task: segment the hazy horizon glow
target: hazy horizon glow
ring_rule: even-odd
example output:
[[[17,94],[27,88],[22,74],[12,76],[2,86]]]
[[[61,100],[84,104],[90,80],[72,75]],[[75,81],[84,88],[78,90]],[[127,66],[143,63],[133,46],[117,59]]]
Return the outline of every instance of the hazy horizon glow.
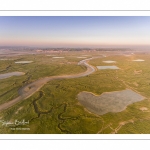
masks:
[[[53,47],[94,47],[92,48],[101,47],[115,47],[150,46],[150,17],[146,17],[142,16],[138,17],[137,16],[133,17],[131,16],[127,17],[123,16],[118,17],[113,16],[107,17],[99,16],[101,17],[93,16],[90,17],[86,16],[81,16],[77,17],[71,16],[66,16],[62,17],[58,16],[43,16],[37,17],[39,16],[32,17],[28,16],[18,17],[5,17],[0,16],[0,46],[30,46]]]

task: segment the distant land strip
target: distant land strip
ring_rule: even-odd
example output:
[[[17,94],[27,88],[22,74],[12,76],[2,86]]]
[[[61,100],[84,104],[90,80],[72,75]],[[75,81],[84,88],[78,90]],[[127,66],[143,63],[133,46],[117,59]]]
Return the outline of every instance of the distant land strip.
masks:
[[[1,11],[150,11],[150,10],[0,10]]]

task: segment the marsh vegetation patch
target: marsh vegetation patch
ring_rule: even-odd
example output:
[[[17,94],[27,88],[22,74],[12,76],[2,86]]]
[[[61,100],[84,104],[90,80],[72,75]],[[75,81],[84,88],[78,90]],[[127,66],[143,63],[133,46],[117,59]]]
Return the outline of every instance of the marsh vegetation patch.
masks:
[[[100,70],[109,69],[121,69],[119,67],[115,66],[98,66],[96,67]]]
[[[81,104],[91,112],[96,114],[101,115],[105,114],[109,112],[120,112],[124,110],[129,105],[135,102],[136,102],[140,101],[144,99],[144,97],[137,93],[129,89],[125,90],[112,92],[101,93],[103,94],[97,96],[92,93],[83,91],[84,92],[80,92],[77,96],[77,98]]]
[[[21,107],[19,107],[15,113],[16,114],[18,114],[21,109],[22,111],[23,107],[22,105]]]

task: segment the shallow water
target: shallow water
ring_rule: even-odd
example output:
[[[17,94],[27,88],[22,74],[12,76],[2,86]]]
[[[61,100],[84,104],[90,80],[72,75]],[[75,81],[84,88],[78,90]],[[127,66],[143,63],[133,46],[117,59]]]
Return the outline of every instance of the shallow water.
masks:
[[[132,60],[135,61],[146,61],[142,59],[135,59],[137,60]]]
[[[52,57],[55,58],[65,58],[63,57]]]
[[[110,60],[106,61],[102,61],[105,63],[116,63],[116,61],[113,61]]]
[[[20,76],[26,74],[23,72],[9,72],[11,73],[0,74],[0,79],[3,79],[8,78],[14,76]]]
[[[97,66],[97,68],[101,70],[108,69],[121,69],[119,67],[115,66]]]
[[[86,57],[76,57],[79,58],[88,58]]]
[[[28,63],[32,63],[34,61],[19,61],[14,63],[19,63],[23,64]]]
[[[102,115],[107,113],[110,112],[120,112],[124,110],[129,105],[135,102],[136,102],[146,99],[143,96],[129,89],[126,90],[118,91],[102,93],[101,95],[94,95],[93,93],[85,92],[80,92],[77,96],[78,99],[80,103],[90,111],[96,114]]]

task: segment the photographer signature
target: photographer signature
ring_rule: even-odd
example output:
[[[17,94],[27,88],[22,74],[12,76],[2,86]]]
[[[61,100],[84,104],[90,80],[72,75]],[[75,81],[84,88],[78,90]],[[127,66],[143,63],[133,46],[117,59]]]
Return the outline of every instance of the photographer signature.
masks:
[[[14,122],[7,121],[1,120],[0,119],[0,123],[2,123],[2,126],[8,127],[11,126],[26,125],[29,125],[29,120],[27,121],[24,120],[26,119],[21,120],[21,121],[16,119]]]

